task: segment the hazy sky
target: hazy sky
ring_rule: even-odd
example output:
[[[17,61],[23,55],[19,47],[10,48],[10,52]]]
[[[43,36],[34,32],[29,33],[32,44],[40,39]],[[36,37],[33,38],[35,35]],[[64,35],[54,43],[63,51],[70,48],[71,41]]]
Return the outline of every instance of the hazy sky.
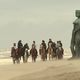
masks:
[[[69,48],[70,44],[71,35],[73,27],[73,22],[76,18],[75,15],[75,11],[76,9],[80,9],[80,0],[0,0],[0,48],[10,48],[12,45],[12,43],[16,42],[20,39],[24,42],[22,43],[28,42],[29,44],[30,45],[34,39],[36,41],[37,45],[40,44],[41,40],[43,39],[47,42],[50,37],[51,39],[52,37],[53,41],[61,40],[65,48]]]

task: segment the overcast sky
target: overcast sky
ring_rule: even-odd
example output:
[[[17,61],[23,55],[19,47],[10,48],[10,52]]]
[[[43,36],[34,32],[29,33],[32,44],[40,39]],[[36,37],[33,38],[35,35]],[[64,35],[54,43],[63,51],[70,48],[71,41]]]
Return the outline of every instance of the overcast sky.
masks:
[[[12,45],[12,43],[17,42],[21,39],[23,42],[24,43],[29,43],[29,45],[31,44],[33,40],[35,40],[38,46],[38,43],[39,45],[42,39],[43,39],[47,42],[49,38],[53,38],[51,39],[56,42],[57,40],[61,40],[63,44],[64,48],[69,48],[70,46],[71,35],[73,27],[73,22],[76,18],[75,15],[75,11],[76,9],[80,9],[80,0],[0,0],[0,48],[10,48]]]

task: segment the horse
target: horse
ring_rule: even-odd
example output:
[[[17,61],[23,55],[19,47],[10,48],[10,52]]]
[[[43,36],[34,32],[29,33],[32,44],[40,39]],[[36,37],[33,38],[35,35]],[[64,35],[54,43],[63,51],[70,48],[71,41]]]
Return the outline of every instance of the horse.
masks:
[[[47,56],[45,48],[44,49],[43,45],[40,45],[39,53],[41,56],[41,60],[43,61],[47,60]]]
[[[27,43],[21,48],[17,48],[17,51],[19,59],[21,60],[21,56],[23,59],[23,63],[27,62],[25,60],[25,50],[28,49],[29,49],[29,47]]]
[[[17,49],[13,47],[12,47],[11,51],[11,55],[13,62],[13,64],[17,63],[18,65],[19,61],[19,58],[17,53]]]
[[[64,51],[62,47],[58,47],[56,50],[56,55],[57,59],[63,59],[63,57]]]
[[[25,51],[25,62],[28,62],[28,59],[30,55],[30,52],[27,48]]]
[[[48,48],[47,51],[48,49],[49,59],[49,61],[52,57],[52,61],[54,56],[53,48]]]
[[[26,52],[26,49],[29,50],[29,47],[27,43],[23,46],[22,51],[22,55],[23,61],[25,64],[28,54],[27,56],[28,52]]]
[[[56,47],[55,43],[49,43],[48,45],[47,52],[49,55],[49,59],[50,61],[52,57],[52,61],[55,56],[56,58]]]
[[[34,47],[32,47],[30,51],[30,54],[32,58],[32,62],[36,62],[36,61],[38,54],[37,49]]]

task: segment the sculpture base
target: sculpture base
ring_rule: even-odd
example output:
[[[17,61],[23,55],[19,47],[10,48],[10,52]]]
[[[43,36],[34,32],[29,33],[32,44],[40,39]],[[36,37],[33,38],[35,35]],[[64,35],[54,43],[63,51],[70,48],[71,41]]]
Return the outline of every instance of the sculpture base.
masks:
[[[80,57],[72,57],[67,60],[69,60],[80,59]]]

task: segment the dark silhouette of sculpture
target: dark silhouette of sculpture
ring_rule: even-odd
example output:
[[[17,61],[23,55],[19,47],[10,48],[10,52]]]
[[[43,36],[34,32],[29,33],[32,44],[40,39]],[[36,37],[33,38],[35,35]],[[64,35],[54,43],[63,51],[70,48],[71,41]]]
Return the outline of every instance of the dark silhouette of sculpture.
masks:
[[[70,46],[72,54],[72,58],[79,58],[80,56],[80,10],[76,10],[76,13],[75,11],[77,19],[73,22],[74,27],[72,33],[71,46]]]

